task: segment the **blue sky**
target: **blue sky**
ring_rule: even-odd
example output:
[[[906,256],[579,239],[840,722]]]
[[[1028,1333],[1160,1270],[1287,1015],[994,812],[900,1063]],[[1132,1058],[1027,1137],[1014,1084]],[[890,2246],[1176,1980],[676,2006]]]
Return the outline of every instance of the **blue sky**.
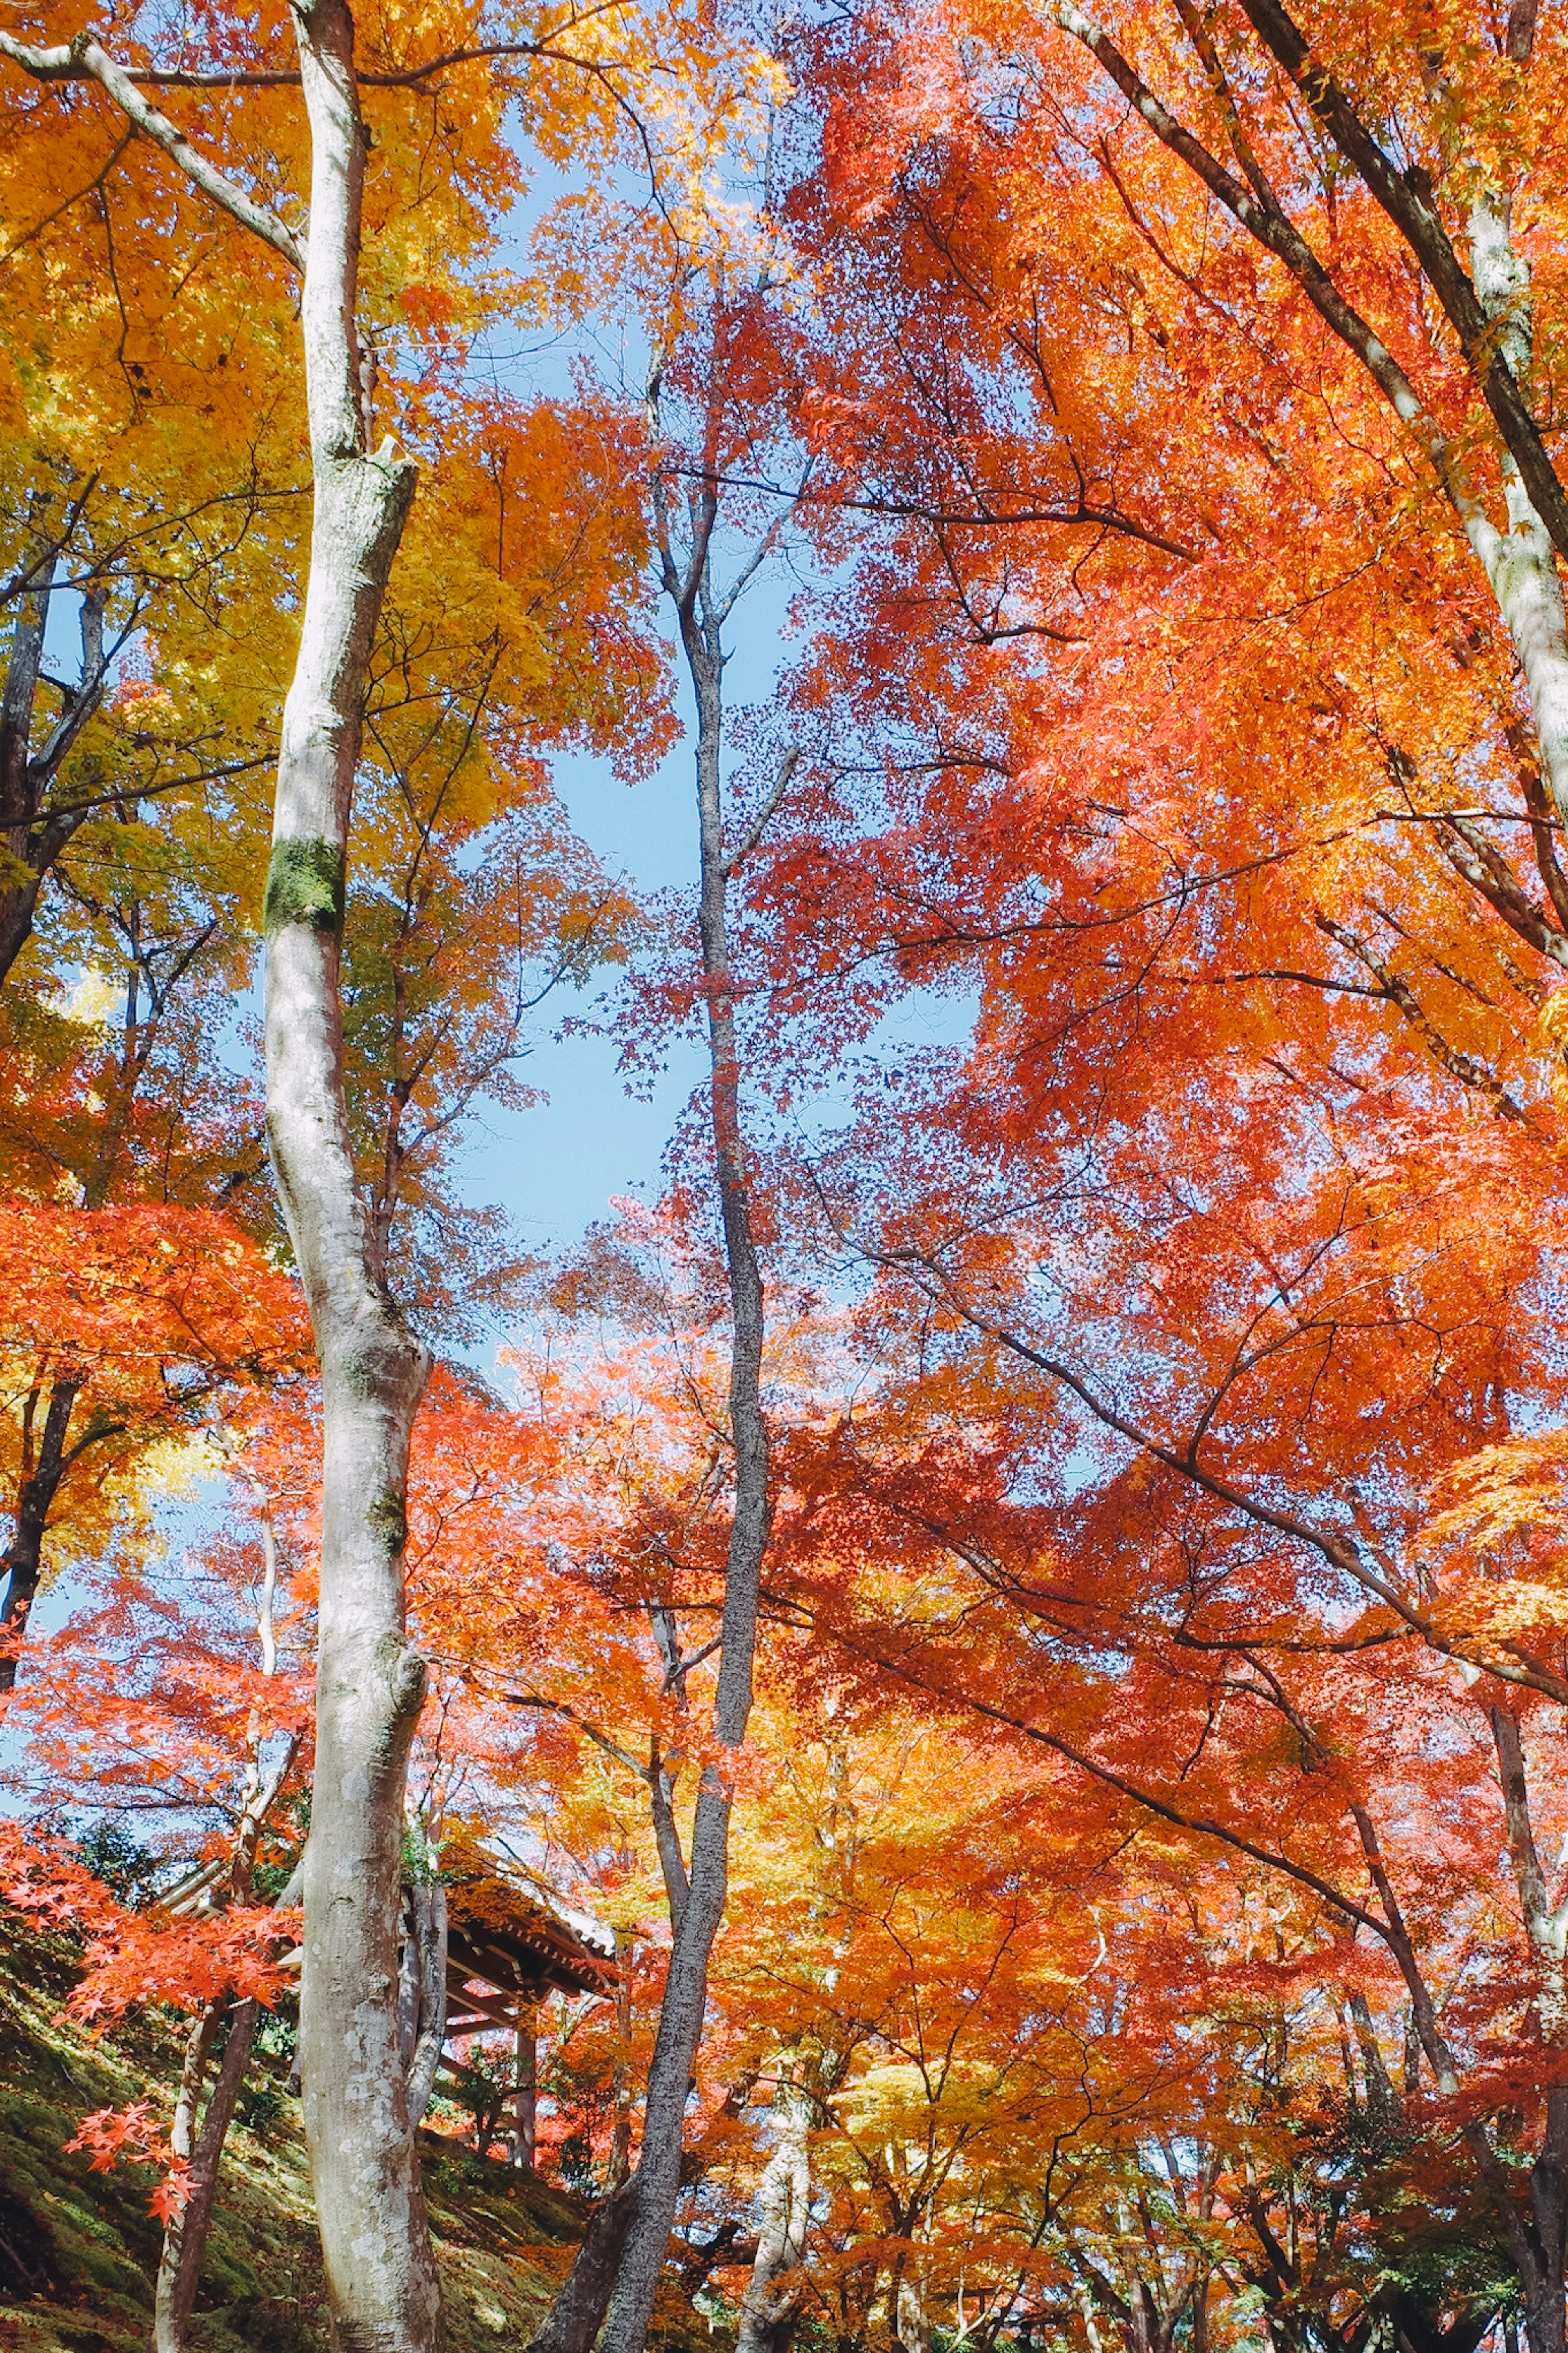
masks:
[[[532,1247],[574,1240],[621,1193],[658,1193],[665,1145],[706,1064],[696,1039],[675,1041],[659,1083],[630,1095],[619,1071],[614,1037],[558,1037],[555,1030],[568,1017],[613,1019],[614,977],[595,993],[542,1006],[532,1051],[519,1075],[544,1092],[549,1101],[522,1114],[485,1107],[470,1133],[463,1163],[469,1198],[505,1207],[524,1242]],[[574,755],[552,763],[555,786],[575,828],[612,877],[624,878],[639,893],[696,888],[698,847],[691,740],[689,735],[676,744],[656,774],[632,787],[616,779],[605,761]],[[473,374],[521,398],[569,396],[584,364],[615,392],[636,400],[647,373],[647,346],[636,322],[626,315],[613,322],[589,321],[559,334],[498,335],[474,353]],[[801,586],[799,575],[777,562],[756,578],[733,617],[726,691],[729,710],[767,698],[793,648],[785,630],[787,607]],[[569,184],[558,172],[530,158],[530,183],[503,237],[502,258],[522,262],[530,229]],[[685,724],[693,718],[687,681],[675,664],[676,705]]]
[[[544,1091],[549,1101],[520,1113],[491,1104],[482,1107],[469,1132],[462,1162],[465,1193],[476,1202],[496,1202],[507,1208],[523,1242],[533,1248],[574,1240],[620,1193],[657,1190],[663,1147],[702,1066],[695,1045],[679,1044],[649,1100],[629,1094],[619,1070],[614,1036],[554,1035],[563,1019],[612,1022],[616,983],[612,975],[597,989],[553,997],[540,1008],[532,1050],[518,1074],[527,1085]],[[577,830],[610,872],[644,892],[690,883],[695,872],[696,850],[689,749],[682,743],[655,776],[630,788],[614,776],[605,762],[575,757],[557,764],[556,786]]]
[[[549,1101],[521,1113],[485,1105],[469,1133],[462,1165],[468,1198],[505,1207],[523,1241],[532,1247],[574,1240],[621,1193],[658,1191],[664,1146],[706,1063],[695,1039],[673,1041],[659,1082],[631,1094],[618,1069],[614,1034],[559,1036],[560,1026],[570,1018],[614,1024],[616,982],[613,974],[595,990],[549,1000],[540,1010],[532,1050],[519,1072],[525,1084],[544,1091]],[[629,787],[601,760],[574,755],[553,763],[555,788],[576,830],[612,876],[626,880],[639,894],[696,887],[698,846],[691,741],[689,734],[677,744],[654,775]],[[766,696],[789,647],[781,640],[786,586],[763,576],[738,608],[733,632],[735,655],[726,681],[731,707]],[[678,679],[677,705],[684,722],[689,718],[689,697]]]
[[[518,1075],[549,1100],[523,1113],[485,1105],[470,1129],[461,1166],[469,1199],[505,1207],[521,1240],[531,1248],[572,1242],[623,1193],[657,1194],[665,1146],[705,1064],[696,1039],[673,1043],[661,1081],[630,1094],[619,1071],[614,1036],[558,1036],[559,1025],[570,1018],[614,1021],[614,976],[596,989],[542,1006],[530,1056]],[[552,762],[555,788],[575,828],[612,877],[626,880],[638,894],[695,888],[699,862],[691,741],[679,742],[655,775],[631,787],[616,778],[606,761],[574,755]],[[614,322],[590,320],[562,332],[497,333],[473,354],[473,374],[521,399],[570,396],[584,364],[613,390],[636,399],[647,372],[647,343],[637,322],[626,314]],[[731,633],[734,652],[726,682],[731,707],[766,697],[788,649],[780,641],[787,597],[800,584],[763,575],[738,609]],[[504,227],[500,258],[523,266],[530,231],[572,183],[553,167],[528,154],[518,203]],[[684,723],[690,719],[689,697],[678,665],[676,701]]]

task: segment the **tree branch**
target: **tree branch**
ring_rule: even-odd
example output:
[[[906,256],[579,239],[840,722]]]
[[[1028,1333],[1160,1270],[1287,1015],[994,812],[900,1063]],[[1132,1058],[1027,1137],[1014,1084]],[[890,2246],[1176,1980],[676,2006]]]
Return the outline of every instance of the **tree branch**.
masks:
[[[183,133],[140,92],[131,73],[110,58],[90,33],[79,34],[69,43],[46,49],[32,47],[0,30],[0,52],[34,79],[45,82],[96,80],[137,130],[162,149],[202,194],[281,255],[300,274],[305,270],[305,253],[301,243],[277,216],[255,203],[192,146]]]

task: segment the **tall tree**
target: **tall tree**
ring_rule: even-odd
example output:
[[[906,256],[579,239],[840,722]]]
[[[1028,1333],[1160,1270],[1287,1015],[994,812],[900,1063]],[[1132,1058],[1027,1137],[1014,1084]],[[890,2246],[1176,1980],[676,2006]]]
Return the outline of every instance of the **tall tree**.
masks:
[[[605,2327],[605,2353],[641,2353],[674,2219],[688,2096],[705,2011],[710,1957],[725,1912],[731,1820],[739,1757],[751,1715],[760,1588],[772,1517],[768,1430],[762,1389],[765,1312],[752,1174],[742,1113],[742,1068],[729,905],[731,881],[786,791],[795,763],[787,754],[773,787],[738,840],[725,822],[724,627],[770,545],[766,539],[750,552],[727,586],[716,575],[721,443],[732,436],[722,348],[727,324],[720,297],[697,409],[701,436],[690,470],[673,455],[662,459],[654,481],[655,536],[661,584],[672,606],[698,713],[694,754],[700,859],[698,934],[710,1062],[709,1120],[730,1307],[731,1335],[727,1439],[733,1454],[731,1501],[710,1732],[712,1753],[701,1768],[688,1854],[681,1855],[678,1835],[664,1840],[674,1934],[647,2084],[633,2214]],[[666,1678],[681,1689],[680,1630],[669,1617]]]
[[[324,1476],[316,1777],[305,1890],[307,1925],[301,2027],[304,2094],[333,2326],[340,2341],[393,2348],[432,2346],[439,2327],[439,2301],[398,2056],[395,1989],[405,1763],[424,1692],[423,1667],[405,1632],[402,1576],[408,1439],[429,1363],[387,1290],[355,1172],[343,1086],[340,958],[350,817],[376,624],[415,489],[415,467],[373,428],[374,364],[358,307],[369,133],[360,100],[353,16],[338,0],[291,11],[292,62],[277,54],[277,27],[258,27],[249,50],[162,68],[152,54],[121,64],[92,39],[41,47],[5,34],[0,51],[37,81],[83,84],[163,153],[195,190],[296,272],[314,508],[299,648],[283,711],[265,914],[268,1129],[285,1216],[311,1315],[323,1392]],[[309,181],[304,235],[243,185],[275,185],[271,165],[232,172],[213,159],[232,138],[245,154],[250,109],[203,145],[185,138],[143,93],[148,77],[195,90],[251,86],[270,120],[274,90],[298,88],[303,101]],[[489,58],[557,54],[582,92],[613,116],[619,94],[593,39],[579,47],[571,20],[542,36],[521,26],[497,42],[460,32],[456,53],[482,69],[476,169],[489,169],[507,95],[483,69]],[[393,54],[381,70],[394,92],[438,75],[455,61],[447,51],[425,64]],[[470,206],[453,256],[478,240]],[[635,22],[614,61],[623,68],[638,43]],[[300,131],[285,116],[283,153],[297,154]]]

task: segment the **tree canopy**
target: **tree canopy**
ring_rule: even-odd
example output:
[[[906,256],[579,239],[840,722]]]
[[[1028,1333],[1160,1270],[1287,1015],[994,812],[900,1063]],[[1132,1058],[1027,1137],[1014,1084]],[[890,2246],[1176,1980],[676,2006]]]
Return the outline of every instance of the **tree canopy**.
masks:
[[[49,0],[0,26],[0,1451],[1,1902],[71,1960],[71,2012],[102,2031],[149,2003],[180,2024],[168,2096],[80,2118],[92,2165],[151,2168],[158,2353],[199,2344],[204,2249],[258,2036],[288,2046],[321,2237],[326,2341],[344,2353],[436,2353],[444,2326],[421,2185],[435,2135],[535,2167],[588,2201],[540,2353],[643,2353],[692,2310],[744,2353],[1563,2353],[1568,2242],[1568,1820],[1558,1759],[1568,1693],[1568,28],[1538,0],[1005,0],[266,5],[76,16]],[[532,1047],[609,1034],[628,1087],[701,1058],[657,1181],[541,1237]],[[680,780],[690,889],[658,892],[573,825],[570,761],[629,787]],[[499,1114],[511,1155],[500,1205],[479,1197],[474,1145]]]

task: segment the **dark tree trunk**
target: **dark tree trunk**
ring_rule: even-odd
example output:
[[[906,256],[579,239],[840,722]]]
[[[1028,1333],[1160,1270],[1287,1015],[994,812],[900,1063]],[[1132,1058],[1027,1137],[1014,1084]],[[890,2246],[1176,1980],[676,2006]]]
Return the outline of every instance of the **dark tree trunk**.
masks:
[[[260,2006],[254,1999],[239,2002],[231,2012],[227,2040],[194,2148],[189,2149],[188,2198],[183,2211],[167,2223],[156,2289],[154,2336],[155,2353],[185,2353],[188,2327],[215,2208],[218,2167],[249,2058]],[[194,2029],[186,2073],[203,2073],[217,2008],[215,2004]]]
[[[589,2353],[609,2307],[637,2200],[637,2185],[635,2175],[616,2191],[604,2199],[593,2213],[571,2270],[541,2334],[532,2342],[530,2353]]]
[[[16,1686],[18,1659],[42,1575],[44,1540],[50,1512],[68,1464],[67,1443],[70,1421],[80,1389],[80,1381],[68,1377],[55,1381],[51,1388],[36,1461],[22,1482],[18,1496],[13,1541],[3,1559],[8,1578],[4,1602],[0,1604],[0,1636],[5,1640],[0,1655],[0,1695],[11,1692]]]
[[[533,2019],[531,2013],[518,2021],[515,2040],[514,2124],[512,2162],[518,2168],[532,2168],[536,2153],[537,2096],[537,2051]]]
[[[35,713],[56,566],[52,558],[41,567],[35,588],[21,599],[0,700],[0,837],[11,863],[0,888],[0,982],[4,981],[30,935],[43,883],[90,811],[86,807],[47,806],[50,786],[85,724],[100,706],[107,670],[103,644],[103,596],[95,587],[81,596],[81,665],[79,683],[37,753],[34,749]]]

